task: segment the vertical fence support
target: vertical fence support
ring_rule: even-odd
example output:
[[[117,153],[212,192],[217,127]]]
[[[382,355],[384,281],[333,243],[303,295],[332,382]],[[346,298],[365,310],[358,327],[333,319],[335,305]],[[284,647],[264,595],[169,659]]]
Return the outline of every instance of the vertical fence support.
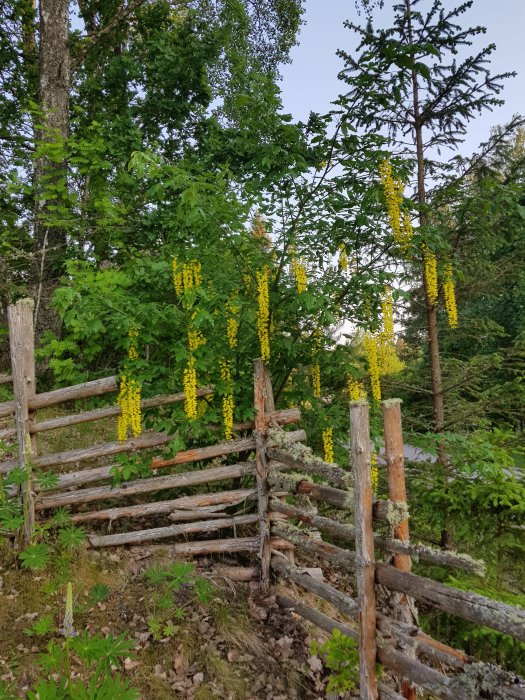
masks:
[[[20,544],[25,545],[30,542],[34,531],[35,513],[31,479],[31,461],[36,455],[36,436],[30,437],[30,425],[32,417],[29,411],[29,401],[36,393],[33,316],[34,303],[32,299],[22,299],[17,304],[8,306],[8,319],[13,389],[15,404],[15,421],[18,449],[18,458],[19,466],[27,470],[27,480],[21,488],[21,498],[24,516],[24,522],[20,536]]]
[[[273,397],[271,389],[271,383],[267,368],[262,360],[258,359],[254,361],[254,405],[255,409],[254,426],[254,433],[256,445],[256,474],[259,522],[260,544],[259,554],[261,570],[261,589],[265,592],[269,591],[270,575],[270,560],[271,556],[270,541],[270,527],[268,513],[269,501],[268,468],[266,453],[266,426],[265,415],[269,406],[273,406]]]
[[[385,451],[389,500],[406,502],[406,492],[404,462],[404,447],[402,431],[401,404],[400,399],[390,399],[382,402],[384,429]],[[413,610],[413,602],[404,594],[394,594],[394,617],[409,624],[417,623]],[[404,542],[409,542],[409,526],[408,519],[393,527],[393,537]],[[393,557],[393,565],[400,570],[410,573],[411,567],[411,556],[396,554]],[[401,690],[404,698],[415,700],[417,691],[411,685],[409,681],[402,679],[401,684]],[[410,656],[410,650],[406,648],[405,653]]]
[[[374,582],[375,574],[375,564],[372,511],[371,457],[369,421],[369,407],[365,400],[350,403],[350,433],[351,455],[354,478],[354,493],[356,538],[355,542],[357,583],[359,610],[359,658],[360,696],[361,700],[377,700],[378,696],[376,673],[376,607]]]

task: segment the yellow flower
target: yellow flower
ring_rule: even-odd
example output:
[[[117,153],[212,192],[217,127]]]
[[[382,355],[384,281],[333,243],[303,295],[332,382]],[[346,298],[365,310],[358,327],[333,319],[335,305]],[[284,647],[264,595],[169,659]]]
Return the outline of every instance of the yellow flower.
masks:
[[[293,274],[295,278],[297,292],[300,294],[307,290],[307,283],[308,285],[306,266],[304,262],[303,258],[297,259],[294,254],[292,261],[292,268]]]
[[[378,357],[378,341],[376,337],[367,333],[364,339],[364,344],[367,355],[371,388],[373,398],[377,401],[381,401],[381,394],[380,377]]]
[[[221,358],[220,364],[221,378],[227,385],[227,393],[223,396],[222,403],[222,413],[223,417],[224,433],[226,440],[232,439],[233,433],[234,411],[234,407],[233,384],[231,372],[231,366],[229,362]]]
[[[383,322],[382,335],[382,339],[385,343],[394,341],[394,326],[393,303],[392,292],[390,287],[386,286],[384,292],[382,303],[382,318]]]
[[[128,350],[128,358],[133,361],[138,359],[138,354],[136,344],[136,340],[139,336],[139,332],[138,328],[131,327],[128,332],[128,336],[130,340],[130,346]]]
[[[438,287],[437,262],[435,254],[430,250],[426,244],[423,247],[424,276],[427,296],[429,305],[433,306],[437,303],[438,297]]]
[[[268,267],[265,266],[262,271],[256,271],[258,295],[258,305],[257,324],[260,346],[261,360],[266,361],[270,359],[270,344],[269,335],[270,315],[269,306]]]
[[[321,383],[320,364],[316,363],[311,366],[311,381],[313,393],[314,397],[319,398],[321,397]]]
[[[401,206],[403,202],[403,185],[400,180],[394,178],[391,164],[388,160],[384,160],[380,165],[379,170],[381,181],[386,202],[389,221],[390,226],[395,243],[399,245],[402,249],[406,249],[412,237],[413,231],[409,215],[405,212],[401,212]]]
[[[324,462],[332,463],[334,459],[333,440],[333,428],[329,427],[324,430],[322,434],[324,457]]]
[[[173,283],[177,296],[181,296],[186,291],[193,288],[199,287],[202,283],[201,265],[200,261],[193,259],[188,262],[183,263],[181,269],[175,256],[172,261]]]
[[[350,376],[348,376],[347,381],[347,388],[350,401],[357,401],[366,398],[366,394],[363,389],[360,383],[356,380]]]
[[[197,386],[195,362],[194,356],[190,355],[187,365],[183,372],[183,388],[185,395],[184,408],[186,416],[190,420],[195,420],[197,417],[197,398],[196,394]]]
[[[136,380],[124,374],[120,378],[119,395],[118,393],[117,402],[120,407],[121,412],[117,420],[117,435],[119,442],[125,442],[128,436],[129,431],[133,437],[137,437],[142,433],[141,420],[141,390],[140,386]]]
[[[339,253],[338,266],[340,271],[346,271],[348,268],[348,258],[345,244],[341,243],[339,246]]]
[[[448,323],[451,328],[457,328],[458,324],[458,316],[454,283],[453,278],[453,270],[452,266],[449,262],[445,267],[444,276],[444,281],[443,286],[446,312],[447,312]]]

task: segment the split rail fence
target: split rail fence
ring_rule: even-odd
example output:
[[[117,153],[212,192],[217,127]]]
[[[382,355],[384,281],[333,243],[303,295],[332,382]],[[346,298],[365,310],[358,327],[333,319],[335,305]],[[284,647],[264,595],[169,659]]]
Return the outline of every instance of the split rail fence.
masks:
[[[118,405],[36,421],[40,409],[117,391],[117,377],[110,377],[40,394],[36,391],[31,302],[24,299],[8,311],[12,375],[0,377],[1,384],[12,381],[14,400],[0,404],[0,418],[13,418],[13,426],[0,429],[0,439],[16,439],[18,457],[0,462],[2,476],[19,464],[31,474],[34,469],[59,471],[58,482],[51,490],[39,491],[34,479],[19,493],[27,515],[21,540],[30,541],[36,518],[48,517],[54,508],[69,507],[74,522],[100,527],[89,535],[91,547],[108,547],[168,540],[175,555],[241,553],[256,554],[257,566],[228,567],[229,575],[245,580],[257,577],[264,592],[270,589],[272,575],[289,588],[278,596],[278,603],[327,632],[337,629],[357,641],[359,656],[359,694],[365,700],[415,698],[417,688],[444,699],[525,698],[525,687],[516,676],[489,663],[483,663],[425,634],[418,626],[416,604],[441,610],[525,642],[525,611],[412,573],[412,559],[483,575],[484,565],[468,556],[412,543],[409,537],[400,401],[383,401],[384,437],[389,499],[375,499],[372,491],[369,420],[367,402],[350,403],[350,471],[316,458],[304,444],[305,431],[281,429],[300,421],[299,409],[276,410],[269,373],[261,360],[254,361],[254,421],[235,425],[235,432],[251,432],[245,437],[178,452],[174,457],[152,456],[150,476],[112,486],[112,465],[79,467],[83,463],[127,452],[160,448],[172,441],[172,436],[154,432],[122,443],[111,442],[49,455],[38,455],[37,436],[41,432],[118,416]],[[142,400],[143,410],[173,403],[185,398],[182,393]],[[179,467],[217,458],[239,461],[180,472]],[[329,569],[338,569],[345,574],[345,591],[329,584]],[[214,484],[212,491],[173,496],[174,490]],[[152,518],[170,521],[161,526],[132,529],[134,523]],[[190,535],[215,533],[222,530],[231,534],[219,539],[188,540]],[[330,617],[310,603],[312,597],[329,603],[334,611]],[[298,565],[297,558],[318,560],[325,568]],[[119,523],[119,532],[101,534],[100,525]],[[378,679],[377,664],[383,665],[393,683]],[[167,500],[144,500],[164,492],[170,494]],[[308,603],[299,596],[298,589],[309,592]],[[202,388],[198,395],[209,395],[213,388]],[[228,490],[214,490],[234,480]],[[376,551],[383,552],[383,562],[376,559]],[[383,532],[373,532],[376,524]]]

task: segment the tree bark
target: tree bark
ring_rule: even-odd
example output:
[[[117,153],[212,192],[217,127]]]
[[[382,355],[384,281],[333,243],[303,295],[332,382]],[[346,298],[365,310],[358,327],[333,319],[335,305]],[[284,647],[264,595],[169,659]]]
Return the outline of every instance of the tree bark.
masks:
[[[39,0],[39,32],[38,93],[41,127],[37,134],[41,147],[34,164],[35,205],[34,210],[34,237],[35,255],[32,273],[36,299],[35,318],[37,337],[46,329],[58,330],[58,317],[49,307],[53,290],[63,270],[62,265],[66,255],[67,236],[64,226],[51,219],[59,213],[53,208],[63,206],[67,185],[67,165],[65,147],[69,132],[70,54],[69,49],[69,0]]]

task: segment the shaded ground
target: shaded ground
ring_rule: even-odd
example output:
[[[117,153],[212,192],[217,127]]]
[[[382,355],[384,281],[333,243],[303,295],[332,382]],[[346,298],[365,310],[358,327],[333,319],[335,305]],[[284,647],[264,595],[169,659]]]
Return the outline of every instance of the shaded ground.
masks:
[[[283,700],[325,698],[326,679],[320,660],[310,656],[311,633],[301,621],[277,606],[274,597],[261,599],[254,583],[234,583],[218,576],[204,559],[196,572],[213,584],[211,600],[204,605],[188,598],[183,589],[178,593],[180,606],[184,611],[184,619],[172,618],[168,636],[163,636],[163,629],[152,633],[150,620],[158,613],[159,600],[156,589],[145,579],[144,570],[156,563],[172,562],[169,545],[133,550],[81,551],[70,570],[75,594],[75,626],[78,631],[116,635],[124,631],[136,642],[136,657],[125,660],[123,673],[140,692],[143,699],[188,698],[203,700],[207,698]],[[60,639],[56,633],[43,636],[29,636],[24,632],[43,614],[51,614],[58,629],[63,615],[65,584],[57,582],[57,571],[36,575],[15,567],[11,552],[4,550],[0,575],[0,678],[21,698],[38,677],[36,659],[52,638]],[[106,599],[94,603],[92,592],[95,585],[106,585],[109,589]],[[311,631],[320,641],[325,638],[322,633]],[[73,672],[79,672],[73,658]]]

